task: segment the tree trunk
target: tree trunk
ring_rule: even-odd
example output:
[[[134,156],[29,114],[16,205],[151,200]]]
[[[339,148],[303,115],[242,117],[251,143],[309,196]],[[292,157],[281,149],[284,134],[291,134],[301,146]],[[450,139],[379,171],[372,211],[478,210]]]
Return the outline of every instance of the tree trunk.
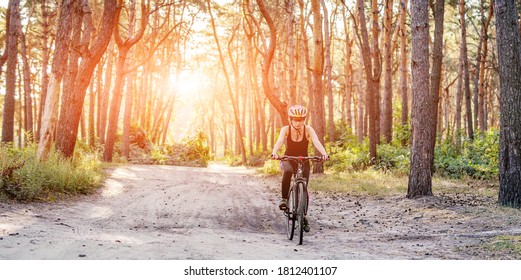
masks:
[[[385,0],[384,17],[384,60],[385,64],[384,79],[384,93],[382,105],[382,109],[381,130],[386,143],[390,143],[392,140],[392,126],[393,122],[392,109],[393,100],[392,83],[392,48],[391,43],[392,31],[391,27],[392,19],[393,0]]]
[[[89,89],[89,99],[88,122],[88,142],[89,146],[93,149],[95,148],[96,142],[95,118],[96,114],[95,110],[96,106],[96,93],[97,93],[94,89],[95,81],[94,83],[94,78],[91,78],[91,81]],[[101,69],[102,68],[98,67],[97,71],[100,71]],[[99,78],[99,75],[96,75],[96,79]],[[99,89],[99,87],[96,88]]]
[[[58,108],[60,93],[61,82],[66,69],[68,59],[70,42],[70,36],[72,28],[73,0],[64,0],[60,7],[57,30],[51,73],[45,104],[42,120],[40,137],[40,141],[38,147],[38,156],[39,160],[44,160],[48,157],[54,137],[54,134],[58,120]]]
[[[325,60],[326,76],[325,78],[326,82],[326,86],[328,101],[328,115],[327,122],[329,142],[335,142],[335,133],[334,110],[334,104],[332,84],[332,73],[331,46],[332,36],[330,30],[333,30],[333,28],[329,26],[329,17],[327,7],[324,0],[321,0],[321,4],[324,12],[324,26],[325,48]]]
[[[381,133],[380,128],[381,118],[380,99],[380,83],[382,71],[382,62],[381,53],[379,45],[380,32],[378,0],[371,0],[372,12],[371,23],[372,21],[371,31],[372,35],[371,36],[372,40],[371,53],[373,61],[373,74],[372,78],[373,80],[373,93],[372,104],[374,112],[374,129],[375,137],[376,144],[380,144],[380,137]],[[373,161],[377,159],[375,152],[375,157],[372,157]]]
[[[79,66],[78,73],[74,86],[73,92],[65,92],[66,96],[64,100],[70,100],[71,104],[65,102],[58,126],[59,132],[56,143],[57,150],[61,152],[66,157],[72,157],[77,137],[79,123],[87,89],[97,64],[106,50],[112,35],[113,28],[115,24],[116,4],[116,0],[109,0],[104,2],[104,9],[102,17],[102,24],[96,42],[89,48],[90,39],[93,29],[90,8],[88,5],[88,1],[84,0],[83,4],[84,18],[84,28],[81,41],[83,48],[79,50],[83,56]]]
[[[10,15],[8,20],[10,27],[7,36],[8,38],[6,48],[7,56],[5,97],[4,101],[2,123],[2,134],[1,143],[14,142],[14,126],[15,104],[16,79],[17,57],[18,52],[17,47],[18,38],[17,31],[19,30],[18,25],[20,22],[20,12],[19,1],[9,1],[9,7]]]
[[[406,29],[407,7],[407,0],[400,0],[400,17],[399,21],[400,29],[400,84],[401,101],[402,105],[401,118],[401,123],[402,127],[408,126],[409,121],[409,113],[408,82],[408,67],[407,60],[408,62],[407,49],[407,34]],[[402,139],[401,145],[405,147],[407,143],[407,139]]]
[[[100,88],[99,91],[102,91],[101,95],[99,99],[99,127],[98,136],[100,140],[100,144],[105,145],[107,122],[107,118],[110,95],[112,82],[112,78],[114,55],[113,40],[111,40],[107,49],[107,64],[106,69],[104,74],[103,85],[103,89]],[[145,105],[141,107],[146,107]]]
[[[432,122],[436,120],[436,116],[432,115],[434,106],[433,105],[434,101],[429,88],[429,29],[428,6],[428,0],[419,0],[415,1],[411,1],[411,23],[412,45],[411,65],[412,75],[412,142],[410,160],[410,170],[408,184],[407,198],[414,198],[420,196],[428,196],[432,195],[432,172],[431,168],[434,156],[432,142],[435,137],[435,131],[431,131],[434,126]]]
[[[465,0],[459,0],[460,28],[461,26],[461,41],[463,65],[463,90],[465,97],[467,128],[467,132],[469,139],[473,139],[474,137],[471,100],[470,85],[469,69],[466,38],[467,34],[466,30],[465,15]]]
[[[377,79],[379,82],[379,78],[375,79],[375,74],[379,76],[381,74],[377,71],[376,62],[373,70],[373,59],[377,58],[375,50],[371,50],[368,34],[365,14],[363,0],[357,0],[357,8],[359,19],[361,38],[361,47],[362,51],[363,67],[365,71],[367,85],[366,90],[367,94],[365,100],[369,124],[369,152],[370,164],[374,164],[377,157],[378,132],[377,127],[379,124],[379,118],[377,109],[375,106],[378,102],[375,101],[377,96],[378,86]],[[373,40],[373,47],[375,46],[375,42]]]
[[[148,20],[149,12],[144,2],[141,5],[141,19],[139,31],[135,34],[130,34],[130,37],[125,40],[121,37],[118,24],[114,25],[114,37],[118,47],[119,52],[116,67],[116,77],[113,96],[111,100],[105,148],[103,158],[104,161],[111,162],[112,160],[119,118],[119,113],[121,108],[121,104],[127,70],[126,64],[127,57],[131,47],[135,45],[143,36]],[[120,17],[122,0],[118,0],[118,8],[116,14],[115,13],[116,22],[120,22]],[[133,27],[132,25],[129,32],[132,33]],[[134,21],[129,24],[133,25]],[[128,94],[130,99],[132,97]]]
[[[473,83],[474,85],[472,94],[473,102],[474,115],[473,116],[473,125],[475,129],[479,132],[479,118],[478,114],[479,108],[479,85],[481,63],[484,38],[484,17],[483,0],[480,1],[479,15],[479,19],[481,23],[481,29],[479,35],[480,38],[478,44],[476,56],[476,61],[474,74],[473,79]]]
[[[485,111],[485,83],[486,83],[485,76],[485,64],[487,59],[488,47],[488,31],[490,24],[494,11],[493,7],[494,5],[494,0],[491,0],[488,17],[485,22],[482,34],[483,38],[483,48],[480,61],[479,62],[480,65],[479,70],[478,98],[478,110],[479,128],[482,132],[487,130],[487,121]],[[481,2],[484,3],[484,0]]]
[[[276,48],[277,38],[277,32],[275,24],[266,7],[264,0],[256,0],[260,11],[266,22],[269,28],[270,34],[269,46],[264,56],[264,60],[262,66],[262,84],[265,96],[267,97],[269,101],[272,105],[278,112],[284,125],[287,125],[288,123],[287,103],[282,101],[277,97],[273,91],[269,78],[270,74],[270,70],[272,62]]]
[[[436,141],[437,123],[439,99],[441,92],[442,70],[443,38],[444,30],[443,26],[444,18],[444,10],[445,0],[437,0],[435,6],[435,12],[434,17],[435,22],[434,37],[432,66],[430,86],[430,97],[432,101],[432,118],[429,123],[431,124],[430,131],[431,129],[429,136],[434,133],[434,137],[431,138],[431,147],[429,151],[433,153],[431,167],[432,172],[434,172],[434,152]]]
[[[351,61],[352,53],[353,39],[349,37],[349,29],[348,20],[346,16],[347,10],[344,4],[342,13],[343,17],[344,27],[344,32],[346,36],[345,41],[345,47],[346,51],[344,65],[344,87],[345,103],[347,127],[352,131],[353,123],[352,101],[353,87],[353,69]]]
[[[33,124],[33,108],[32,103],[31,80],[31,76],[30,67],[28,59],[28,53],[26,43],[26,38],[25,34],[22,29],[21,21],[19,16],[17,26],[20,39],[21,47],[21,54],[23,63],[24,99],[24,123],[25,137],[26,137],[25,141],[26,145],[29,141],[34,141],[34,137],[33,133],[34,129]]]
[[[10,19],[11,17],[10,12],[11,8],[10,10],[11,3],[9,1],[8,6],[6,11],[5,24],[5,34],[7,35],[5,39],[5,45],[3,54],[0,57],[0,78],[1,76],[3,67],[7,60],[8,52],[9,39],[10,27]]]
[[[516,5],[513,0],[495,0],[497,44],[499,68],[500,90],[500,107],[501,111],[500,122],[499,176],[500,180],[499,204],[507,206],[521,209],[521,109],[521,66],[521,38],[517,24],[518,20]]]
[[[133,100],[135,84],[134,83],[134,73],[131,73],[127,81],[127,88],[125,94],[125,102],[123,122],[123,127],[121,149],[122,156],[129,158],[130,156],[130,140],[131,120],[133,108]]]
[[[40,104],[38,112],[37,129],[35,136],[35,140],[39,141],[40,139],[42,123],[42,117],[45,106],[45,103],[49,86],[49,78],[48,69],[50,57],[50,49],[48,45],[49,40],[51,36],[50,34],[51,32],[50,23],[51,13],[48,9],[46,0],[42,0],[41,4],[42,22],[42,34],[41,38],[42,42],[42,59],[41,80],[42,86],[41,84]]]
[[[294,24],[295,20],[294,11],[294,0],[285,0],[284,3],[286,15],[287,16],[286,21],[287,38],[288,58],[289,92],[289,98],[290,104],[297,104],[297,87],[295,53],[295,39]]]
[[[313,102],[314,100],[313,108],[310,108],[312,113],[312,125],[314,128],[318,137],[319,141],[323,143],[325,134],[324,105],[323,79],[324,61],[324,52],[322,28],[322,17],[320,11],[320,0],[311,0],[312,13],[313,17],[313,32],[314,52],[313,56],[314,60],[313,67]],[[313,166],[313,173],[323,173],[323,166],[321,162],[319,162]]]
[[[114,147],[115,145],[117,129],[119,120],[119,116],[125,80],[124,67],[126,58],[129,50],[128,46],[118,46],[119,52],[117,61],[116,66],[116,77],[114,86],[114,90],[111,101],[105,142],[105,146],[103,160],[108,162],[112,161]]]

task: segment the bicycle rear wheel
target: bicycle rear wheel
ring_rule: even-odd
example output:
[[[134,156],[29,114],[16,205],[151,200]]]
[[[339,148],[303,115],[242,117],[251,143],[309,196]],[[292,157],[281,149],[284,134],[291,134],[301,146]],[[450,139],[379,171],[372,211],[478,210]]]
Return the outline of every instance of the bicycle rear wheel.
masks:
[[[297,219],[298,225],[299,241],[299,245],[302,245],[303,241],[303,236],[304,228],[303,224],[304,222],[304,218],[307,206],[307,194],[304,188],[305,188],[304,184],[305,183],[301,182],[298,185],[298,200]]]
[[[295,216],[297,208],[297,196],[296,189],[292,186],[289,191],[288,202],[288,210],[286,210],[287,224],[287,236],[289,240],[292,240],[294,235],[295,227],[295,220],[296,216]]]

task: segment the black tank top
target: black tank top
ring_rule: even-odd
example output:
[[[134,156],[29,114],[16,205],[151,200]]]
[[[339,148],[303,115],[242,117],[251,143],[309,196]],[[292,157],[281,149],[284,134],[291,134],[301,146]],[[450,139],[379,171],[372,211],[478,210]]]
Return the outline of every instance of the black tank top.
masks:
[[[291,133],[291,123],[289,126],[289,134],[287,138],[286,139],[286,148],[285,155],[290,156],[308,156],[308,145],[309,141],[306,136],[306,129],[305,125],[303,126],[304,132],[304,134],[302,140],[298,142],[292,140]]]

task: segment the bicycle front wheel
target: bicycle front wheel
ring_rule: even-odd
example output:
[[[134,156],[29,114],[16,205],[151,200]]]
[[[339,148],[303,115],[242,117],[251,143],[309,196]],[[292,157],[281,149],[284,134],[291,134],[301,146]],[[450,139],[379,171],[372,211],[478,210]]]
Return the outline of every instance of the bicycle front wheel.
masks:
[[[294,235],[295,227],[295,215],[297,208],[297,195],[295,187],[291,187],[289,191],[288,202],[288,209],[286,213],[287,221],[287,236],[289,240],[292,240]]]
[[[307,206],[307,194],[305,190],[305,186],[303,182],[298,183],[298,200],[297,219],[298,225],[299,241],[299,245],[302,245],[303,241],[304,223],[304,218]]]

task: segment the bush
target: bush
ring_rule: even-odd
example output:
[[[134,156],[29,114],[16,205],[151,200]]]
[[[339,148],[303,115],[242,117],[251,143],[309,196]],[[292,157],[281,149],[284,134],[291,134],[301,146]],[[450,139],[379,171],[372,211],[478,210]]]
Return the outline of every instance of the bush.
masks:
[[[410,167],[410,149],[406,147],[398,146],[390,144],[383,144],[378,146],[378,158],[374,166],[375,169],[394,173],[397,175],[404,175],[408,174]]]
[[[268,157],[261,154],[255,154],[253,155],[249,155],[247,159],[248,163],[248,166],[257,167],[263,166],[264,165],[268,158]]]
[[[0,147],[0,159],[1,163],[0,168],[1,175],[0,182],[0,191],[7,197],[20,201],[44,200],[51,199],[60,194],[85,194],[90,193],[97,189],[102,183],[103,179],[101,163],[94,154],[81,155],[76,153],[72,160],[64,159],[58,152],[52,151],[49,156],[48,160],[41,162],[37,159],[37,149],[36,145],[32,145],[26,148],[20,149],[10,146]],[[19,167],[6,174],[6,170],[19,165]]]
[[[263,163],[265,164],[260,168],[260,172],[272,175],[276,175],[281,173],[281,171],[280,162],[277,160],[267,160]]]
[[[348,142],[339,142],[336,146],[332,146],[329,148],[330,152],[330,156],[331,160],[326,162],[325,166],[337,172],[352,171],[358,171],[367,169],[369,165],[369,147],[367,139],[361,145],[355,140],[351,140]]]
[[[133,123],[130,127],[130,145],[134,145],[147,152],[150,152],[152,144],[148,137],[148,133],[141,127]]]
[[[451,178],[461,178],[465,176],[475,179],[479,179],[483,180],[497,178],[498,174],[499,162],[498,158],[499,154],[499,131],[490,131],[485,133],[476,134],[474,141],[467,140],[462,143],[462,147],[459,149],[453,143],[446,141],[436,147],[435,152],[435,170],[443,176]]]
[[[207,135],[200,131],[195,136],[186,138],[181,143],[177,143],[160,148],[152,149],[151,158],[155,161],[153,163],[175,165],[192,166],[207,167],[211,158],[210,149],[207,144]]]

